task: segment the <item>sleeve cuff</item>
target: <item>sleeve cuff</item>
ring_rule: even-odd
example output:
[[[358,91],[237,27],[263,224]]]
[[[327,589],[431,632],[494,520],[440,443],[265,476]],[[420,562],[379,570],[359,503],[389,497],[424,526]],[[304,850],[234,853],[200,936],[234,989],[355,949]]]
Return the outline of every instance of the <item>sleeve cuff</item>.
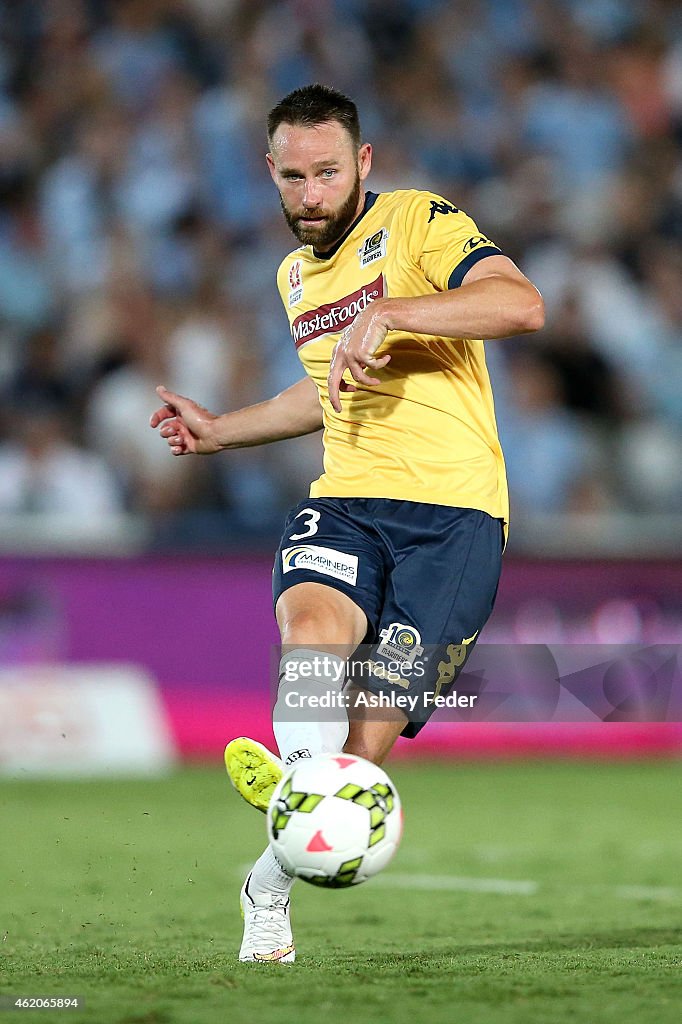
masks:
[[[453,270],[448,280],[448,290],[460,287],[464,278],[470,269],[482,259],[486,258],[493,255],[502,255],[501,250],[492,244],[475,249],[464,258]]]

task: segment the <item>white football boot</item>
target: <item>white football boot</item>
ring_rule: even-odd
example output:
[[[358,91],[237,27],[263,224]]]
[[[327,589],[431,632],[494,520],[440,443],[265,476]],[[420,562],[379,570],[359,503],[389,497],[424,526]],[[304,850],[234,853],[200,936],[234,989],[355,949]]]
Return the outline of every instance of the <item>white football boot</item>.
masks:
[[[266,894],[252,896],[249,891],[250,873],[241,890],[240,901],[244,925],[243,938],[238,958],[242,962],[273,962],[286,964],[295,962],[295,949],[289,915],[290,900],[288,896]]]

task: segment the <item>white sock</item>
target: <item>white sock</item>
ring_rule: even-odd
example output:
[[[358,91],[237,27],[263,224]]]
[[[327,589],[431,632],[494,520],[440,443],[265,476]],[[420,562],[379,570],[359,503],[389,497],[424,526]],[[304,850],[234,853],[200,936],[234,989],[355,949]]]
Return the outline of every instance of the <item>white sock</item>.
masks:
[[[284,897],[288,896],[295,878],[286,873],[276,859],[269,845],[253,866],[248,885],[249,895],[253,898],[265,895],[277,897]]]
[[[304,709],[308,696],[320,696],[324,693],[340,693],[344,685],[346,662],[340,657],[309,649],[298,649],[284,656],[280,662],[278,698],[273,714],[273,728],[281,758],[286,766],[324,752],[334,753],[342,750],[348,734],[348,716],[340,709]],[[268,846],[252,868],[248,889],[252,897],[264,896],[287,897],[296,878],[285,872]],[[291,721],[297,712],[286,704],[287,693],[303,704],[301,710],[309,721]],[[308,669],[313,669],[312,675],[307,674]]]
[[[309,698],[318,699],[325,693],[333,700],[342,691],[346,676],[346,662],[342,657],[310,649],[299,648],[285,655],[280,662],[278,699],[273,712],[273,729],[284,765],[289,766],[301,758],[314,756],[320,753],[335,753],[342,750],[348,735],[348,720],[346,711],[341,707],[319,708],[309,704]],[[295,720],[300,713],[304,721]]]

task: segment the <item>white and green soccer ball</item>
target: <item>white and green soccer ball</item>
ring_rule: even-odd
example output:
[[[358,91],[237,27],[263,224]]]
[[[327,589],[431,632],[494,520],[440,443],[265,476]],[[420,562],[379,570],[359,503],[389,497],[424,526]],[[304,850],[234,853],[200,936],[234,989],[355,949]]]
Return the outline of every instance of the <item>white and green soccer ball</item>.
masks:
[[[397,850],[402,832],[402,816],[401,803],[395,785],[380,767],[354,754],[321,754],[301,760],[282,777],[274,792],[268,808],[267,823],[270,844],[275,856],[286,871],[315,885],[332,888],[344,888],[365,881],[383,869]]]

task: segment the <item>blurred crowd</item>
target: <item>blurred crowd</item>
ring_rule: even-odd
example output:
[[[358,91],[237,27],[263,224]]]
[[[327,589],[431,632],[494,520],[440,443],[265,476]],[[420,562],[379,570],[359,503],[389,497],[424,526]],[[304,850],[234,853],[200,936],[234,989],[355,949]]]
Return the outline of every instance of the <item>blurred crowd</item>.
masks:
[[[537,336],[487,345],[515,512],[677,512],[682,490],[682,5],[674,0],[98,0],[0,0],[0,512],[73,512],[85,518],[126,509],[172,525],[175,537],[212,522],[231,536],[277,528],[284,508],[304,496],[321,463],[319,436],[207,459],[174,459],[146,422],[157,403],[153,387],[162,382],[218,412],[260,400],[297,380],[301,373],[273,278],[281,257],[294,246],[265,165],[264,115],[288,90],[314,80],[334,85],[354,97],[376,156],[369,188],[429,187],[465,209],[543,291],[548,327]]]

